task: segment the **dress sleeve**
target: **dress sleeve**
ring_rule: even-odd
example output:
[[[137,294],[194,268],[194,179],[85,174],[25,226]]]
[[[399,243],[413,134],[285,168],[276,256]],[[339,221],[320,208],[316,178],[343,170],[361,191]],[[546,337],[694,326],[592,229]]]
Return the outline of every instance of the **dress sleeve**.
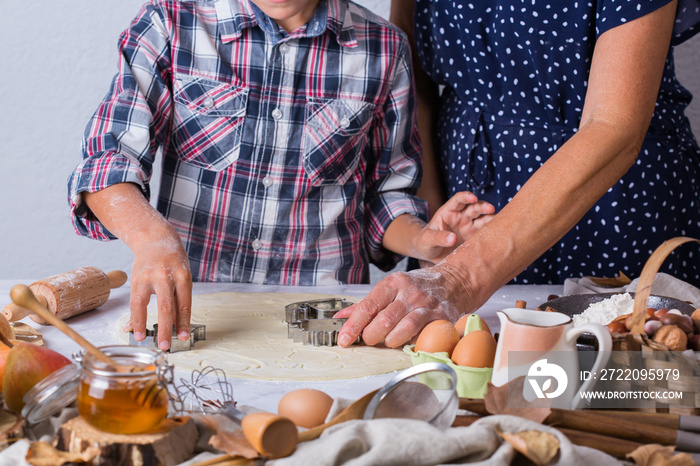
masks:
[[[677,45],[687,40],[700,31],[700,0],[679,0],[676,15],[672,39],[672,45]]]
[[[366,241],[371,261],[382,270],[390,270],[403,257],[389,251],[382,247],[382,239],[390,223],[400,215],[408,213],[426,221],[428,214],[427,203],[416,196],[415,192],[420,185],[422,172],[420,143],[418,133],[415,98],[408,42],[404,35],[393,71],[390,75],[388,96],[384,105],[374,123],[366,150],[373,152],[366,157],[369,162],[366,179],[365,218]]]
[[[627,22],[637,19],[658,9],[669,3],[673,0],[603,0],[597,3],[596,28],[596,36],[598,37],[606,31]],[[700,0],[678,0],[676,15],[672,39],[672,45],[677,45],[691,37],[700,30]]]
[[[131,182],[139,186],[146,197],[150,197],[149,185],[156,151],[162,141],[171,116],[169,45],[163,14],[154,3],[144,6],[127,30],[121,34],[119,42],[120,61],[118,71],[109,90],[87,125],[82,143],[82,161],[74,170],[68,180],[68,197],[73,225],[78,234],[100,240],[116,239],[97,219],[82,201],[82,192],[96,192],[118,183]]]

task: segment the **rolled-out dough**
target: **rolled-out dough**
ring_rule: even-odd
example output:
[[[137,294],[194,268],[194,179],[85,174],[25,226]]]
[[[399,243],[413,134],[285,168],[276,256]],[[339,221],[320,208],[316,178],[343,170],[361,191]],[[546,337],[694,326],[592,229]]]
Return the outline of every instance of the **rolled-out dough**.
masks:
[[[284,321],[285,306],[291,303],[339,296],[335,295],[288,293],[259,293],[228,292],[193,296],[191,323],[206,325],[206,340],[196,342],[193,350],[168,354],[168,361],[177,369],[187,371],[200,370],[207,366],[222,369],[228,377],[267,380],[312,380],[321,381],[356,378],[382,374],[411,367],[410,357],[400,349],[394,349],[356,344],[349,348],[333,347],[317,347],[295,342],[287,337],[287,325]],[[157,306],[153,303],[149,305],[148,316],[149,328],[157,319]],[[130,317],[125,315],[119,326],[122,341],[129,339],[121,329]],[[352,302],[356,302],[361,298],[345,297]]]

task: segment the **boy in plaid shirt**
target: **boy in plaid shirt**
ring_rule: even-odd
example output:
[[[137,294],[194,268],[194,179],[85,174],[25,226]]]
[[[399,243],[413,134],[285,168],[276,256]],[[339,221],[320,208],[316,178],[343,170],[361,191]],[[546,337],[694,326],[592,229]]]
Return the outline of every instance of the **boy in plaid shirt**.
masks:
[[[109,91],[87,127],[83,144],[83,159],[68,183],[74,225],[79,234],[102,240],[121,238],[135,253],[131,279],[131,322],[137,341],[145,337],[146,307],[153,293],[158,297],[160,348],[167,349],[173,322],[181,339],[189,337],[192,280],[295,285],[322,285],[368,282],[370,261],[387,270],[405,255],[436,263],[491,216],[494,207],[462,192],[445,205],[428,225],[426,204],[414,195],[421,173],[409,46],[403,33],[364,8],[344,0],[150,0],[121,37],[119,70]],[[158,149],[162,150],[162,178],[156,210],[151,206],[149,184]]]

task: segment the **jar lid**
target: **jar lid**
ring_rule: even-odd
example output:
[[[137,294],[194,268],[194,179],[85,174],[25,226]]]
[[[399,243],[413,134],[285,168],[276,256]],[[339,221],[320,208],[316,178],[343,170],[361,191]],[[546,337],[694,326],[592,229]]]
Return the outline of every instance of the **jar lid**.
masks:
[[[35,385],[23,398],[25,405],[22,411],[22,416],[30,423],[34,424],[42,421],[57,413],[72,403],[77,399],[77,395],[81,372],[81,367],[76,364],[69,364],[54,372]]]

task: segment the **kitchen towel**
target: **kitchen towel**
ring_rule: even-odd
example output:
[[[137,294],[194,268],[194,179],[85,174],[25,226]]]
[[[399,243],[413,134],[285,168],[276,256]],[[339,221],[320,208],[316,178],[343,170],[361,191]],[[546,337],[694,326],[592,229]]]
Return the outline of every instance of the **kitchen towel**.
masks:
[[[296,451],[289,457],[266,462],[268,466],[325,465],[363,466],[378,465],[389,466],[393,465],[414,466],[464,463],[484,466],[509,465],[515,461],[518,453],[498,435],[497,430],[510,433],[532,430],[547,432],[557,437],[560,444],[559,453],[550,465],[602,466],[627,464],[597,450],[575,445],[556,429],[518,417],[505,415],[493,415],[479,420],[470,426],[449,428],[443,431],[425,422],[407,419],[383,419],[350,421],[328,428],[319,439],[299,444]]]

